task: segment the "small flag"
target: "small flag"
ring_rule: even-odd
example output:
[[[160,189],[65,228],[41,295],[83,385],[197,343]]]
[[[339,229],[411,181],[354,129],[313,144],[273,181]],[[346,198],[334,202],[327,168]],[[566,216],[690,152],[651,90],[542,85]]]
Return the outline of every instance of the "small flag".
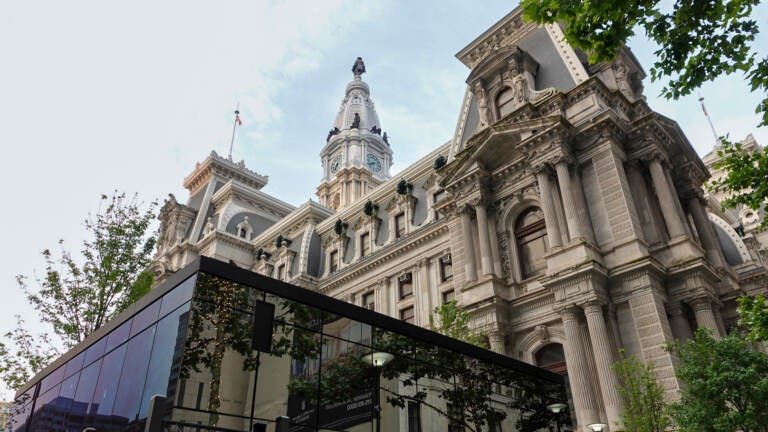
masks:
[[[236,118],[235,116],[235,121],[239,126],[242,125],[242,122],[239,116],[239,110],[235,110]]]

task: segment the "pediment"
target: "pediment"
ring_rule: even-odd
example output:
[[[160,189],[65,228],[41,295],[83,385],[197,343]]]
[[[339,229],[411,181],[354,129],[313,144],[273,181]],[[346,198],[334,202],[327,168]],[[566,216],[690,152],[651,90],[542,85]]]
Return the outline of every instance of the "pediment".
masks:
[[[491,172],[497,168],[517,159],[527,158],[527,146],[522,144],[529,142],[533,143],[538,137],[547,135],[560,128],[565,133],[573,128],[561,115],[552,116],[514,122],[503,122],[487,127],[471,137],[467,142],[464,149],[447,165],[440,172],[442,178],[440,184],[446,185],[461,177],[467,172],[474,170],[478,166]]]

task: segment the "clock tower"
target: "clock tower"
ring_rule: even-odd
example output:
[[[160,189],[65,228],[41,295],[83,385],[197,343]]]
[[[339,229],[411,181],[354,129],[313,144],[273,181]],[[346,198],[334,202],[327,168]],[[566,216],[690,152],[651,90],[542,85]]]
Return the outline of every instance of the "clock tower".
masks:
[[[360,78],[365,71],[365,65],[359,56],[352,67],[353,79],[346,87],[346,92],[333,125],[327,136],[326,143],[320,154],[323,168],[323,176],[316,193],[321,204],[336,210],[340,209],[365,196],[378,185],[391,178],[390,169],[392,162],[392,151],[388,142],[386,132],[382,131],[381,124],[370,96],[369,86]]]

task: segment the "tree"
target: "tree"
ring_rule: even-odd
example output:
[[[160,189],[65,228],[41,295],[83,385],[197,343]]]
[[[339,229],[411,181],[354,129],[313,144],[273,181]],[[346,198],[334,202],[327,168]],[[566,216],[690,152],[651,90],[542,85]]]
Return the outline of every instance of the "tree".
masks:
[[[49,336],[45,333],[34,335],[28,331],[22,318],[16,314],[17,325],[15,329],[4,334],[3,337],[11,343],[0,342],[0,378],[10,389],[18,389],[24,384],[35,374],[41,370],[58,355],[58,351],[52,346]]]
[[[680,432],[729,432],[740,430],[745,432],[762,431],[768,426],[768,356],[742,334],[735,332],[721,339],[715,339],[709,330],[700,328],[687,344],[673,344],[670,349],[679,356],[680,364],[677,370],[677,376],[681,383],[680,401],[671,405],[671,415]]]
[[[645,364],[633,356],[627,356],[622,349],[622,358],[612,366],[620,382],[618,390],[623,406],[622,421],[626,432],[662,432],[666,430],[670,423],[664,398],[664,389],[657,383],[653,364]]]
[[[63,245],[63,240],[59,241],[60,249],[57,254],[47,249],[41,252],[46,264],[44,276],[35,278],[37,288],[29,287],[29,277],[17,275],[18,284],[37,311],[41,322],[49,325],[66,348],[72,347],[150,290],[153,280],[152,274],[146,270],[151,261],[151,253],[155,245],[155,237],[148,233],[157,204],[153,202],[143,209],[136,196],[129,197],[124,193],[115,191],[111,196],[103,195],[99,212],[85,220],[84,225],[91,237],[83,242],[79,257],[74,257]],[[56,348],[47,337],[35,340],[25,328],[23,321],[18,321],[17,328],[7,334],[0,350],[0,375],[9,387],[17,388],[55,356]]]
[[[718,150],[719,161],[715,164],[715,168],[725,170],[725,176],[710,182],[708,187],[713,190],[727,193],[728,197],[721,203],[723,207],[735,208],[739,205],[743,205],[753,210],[758,211],[768,199],[768,182],[764,181],[768,173],[768,154],[762,149],[752,152],[745,151],[740,143],[733,143],[724,136],[721,140],[721,146]],[[768,212],[760,225],[761,229],[768,226]]]
[[[590,62],[612,61],[630,36],[640,30],[659,47],[655,52],[656,59],[650,70],[652,80],[669,79],[661,95],[674,100],[690,94],[703,84],[720,76],[740,72],[744,73],[752,92],[758,92],[764,97],[754,111],[762,118],[758,126],[768,126],[768,56],[757,53],[751,46],[759,32],[758,24],[751,16],[754,7],[759,4],[760,0],[722,0],[674,2],[670,10],[664,10],[660,0],[619,1],[609,0],[595,0],[587,2],[576,0],[521,0],[521,6],[526,18],[537,23],[565,22],[564,37],[571,45],[588,53]],[[722,204],[732,208],[740,203],[756,211],[768,198],[768,186],[764,180],[768,175],[768,157],[763,150],[749,155],[741,151],[741,146],[721,137],[723,143],[717,168],[726,168],[727,176],[711,185],[716,189],[734,194]],[[763,227],[768,226],[768,215],[763,222]]]
[[[744,296],[738,299],[738,310],[740,317],[739,325],[749,330],[748,337],[755,342],[763,342],[768,341],[768,306],[763,295],[760,294],[754,297]]]

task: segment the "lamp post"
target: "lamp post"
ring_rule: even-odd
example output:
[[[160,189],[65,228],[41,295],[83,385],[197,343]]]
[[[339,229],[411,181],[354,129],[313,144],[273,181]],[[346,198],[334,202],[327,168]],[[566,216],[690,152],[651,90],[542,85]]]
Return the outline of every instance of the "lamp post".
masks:
[[[546,408],[555,415],[554,418],[557,432],[560,432],[559,422],[557,417],[560,412],[568,407],[565,403],[555,403],[548,405]]]
[[[382,368],[394,358],[394,355],[384,352],[373,352],[373,353],[363,356],[362,361],[370,365],[376,369],[376,379],[373,386],[373,392],[371,396],[373,398],[374,396],[379,390]],[[376,432],[380,432],[381,414],[380,415],[381,408],[377,398],[376,397],[377,402],[375,408],[374,406],[376,421]]]
[[[588,428],[594,432],[601,432],[605,431],[608,426],[607,424],[603,423],[593,423],[595,424],[591,424],[587,425],[587,429]]]

